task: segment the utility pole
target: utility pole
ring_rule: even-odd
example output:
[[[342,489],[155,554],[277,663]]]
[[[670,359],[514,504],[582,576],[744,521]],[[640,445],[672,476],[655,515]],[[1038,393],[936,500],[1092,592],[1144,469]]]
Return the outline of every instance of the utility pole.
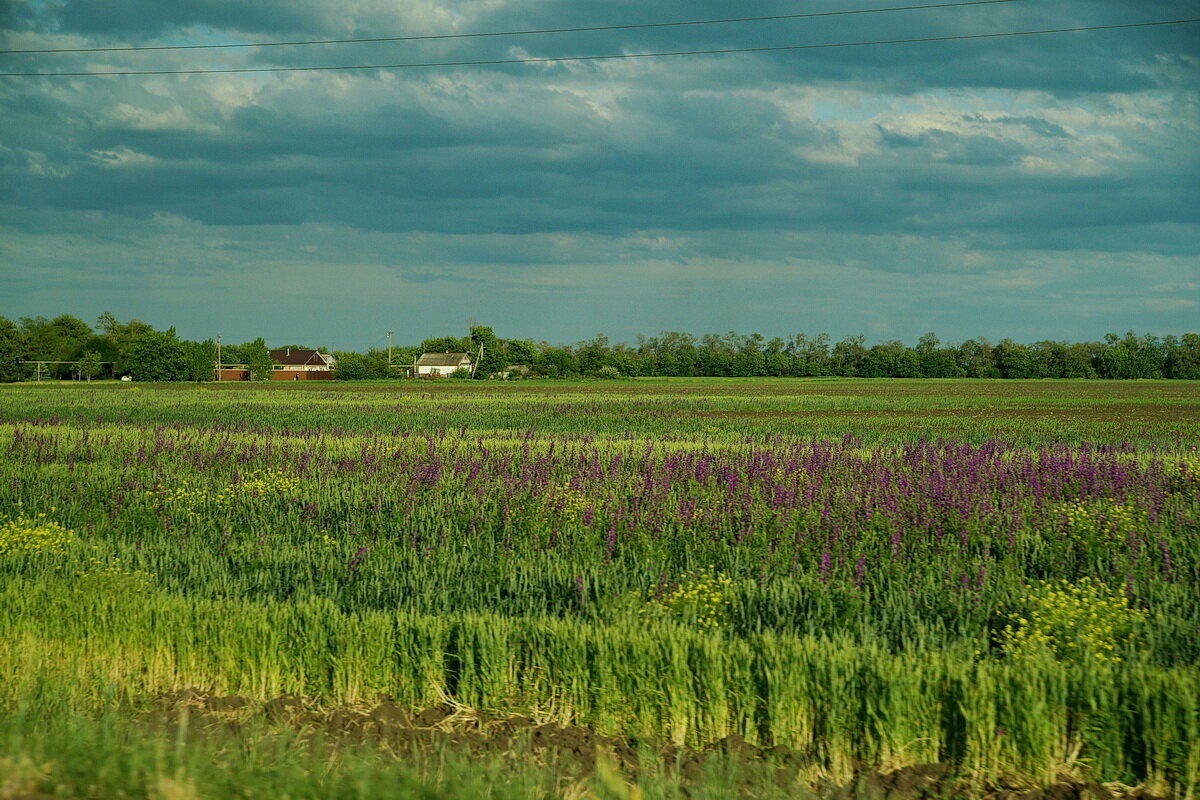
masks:
[[[216,380],[221,381],[221,336],[219,333],[216,338],[217,361],[216,364]]]
[[[389,330],[387,333],[388,351],[388,361],[389,367],[392,363],[392,338],[393,332]]]

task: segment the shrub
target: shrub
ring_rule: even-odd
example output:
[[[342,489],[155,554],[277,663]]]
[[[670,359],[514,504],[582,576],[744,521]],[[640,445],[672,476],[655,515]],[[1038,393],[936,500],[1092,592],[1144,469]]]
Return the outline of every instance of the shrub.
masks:
[[[60,524],[47,519],[43,512],[33,517],[21,515],[0,525],[0,557],[17,554],[46,552],[53,553],[62,553],[74,537],[70,531]]]
[[[1093,659],[1112,662],[1121,661],[1116,650],[1131,638],[1135,625],[1146,616],[1145,612],[1131,608],[1123,595],[1085,577],[1076,584],[1063,580],[1055,582],[1040,581],[1021,600],[1021,609],[1008,614],[1010,622],[1004,626],[999,637],[1001,647],[1008,655],[1018,658],[1027,657],[1040,652],[1048,652],[1063,660]]]
[[[649,599],[652,606],[665,611],[671,617],[681,622],[693,624],[701,628],[716,628],[727,622],[732,603],[733,582],[722,573],[712,574],[707,570],[702,569],[687,574],[672,586],[660,585],[651,591]]]

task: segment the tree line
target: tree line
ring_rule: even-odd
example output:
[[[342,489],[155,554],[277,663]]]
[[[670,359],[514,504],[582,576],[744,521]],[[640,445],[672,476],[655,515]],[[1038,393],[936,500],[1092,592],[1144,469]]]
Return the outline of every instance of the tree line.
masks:
[[[0,316],[0,381],[18,381],[38,378],[86,380],[128,376],[139,381],[200,381],[213,379],[218,347],[212,338],[200,342],[181,339],[174,328],[161,331],[136,318],[122,323],[107,311],[98,318],[94,327],[73,316],[63,315],[50,319],[43,317],[21,318],[17,322]],[[256,379],[268,379],[274,367],[265,340],[258,338],[251,342],[221,346],[221,363],[247,365]],[[31,361],[50,362],[39,365]]]
[[[863,335],[848,336],[836,342],[827,334],[766,338],[760,334],[706,334],[698,337],[685,332],[665,332],[657,336],[639,336],[634,344],[611,344],[604,334],[567,348],[520,340],[498,341],[497,353],[503,362],[529,364],[533,376],[562,377],[670,376],[775,377],[839,376],[852,377],[938,378],[968,377],[973,378],[1200,379],[1200,334],[1158,337],[1127,332],[1124,336],[1109,333],[1101,341],[1077,343],[1045,340],[1026,345],[1006,338],[994,343],[979,337],[944,345],[934,332],[923,335],[913,347],[895,339],[868,345]]]
[[[634,344],[611,344],[604,334],[569,346],[497,337],[491,327],[476,325],[466,337],[443,336],[426,339],[418,345],[393,348],[390,361],[388,351],[373,347],[364,353],[335,350],[337,379],[354,380],[397,377],[397,365],[412,365],[422,352],[467,352],[477,361],[473,377],[610,378],[646,376],[797,377],[820,376],[921,378],[969,378],[1200,379],[1200,334],[1158,336],[1129,332],[1090,342],[1039,341],[1029,344],[1003,339],[994,343],[980,337],[945,344],[933,333],[924,334],[913,347],[895,339],[868,345],[863,335],[849,336],[835,342],[826,334],[766,338],[760,334],[704,334],[665,332],[656,336],[639,336]],[[0,381],[28,380],[36,376],[32,360],[74,362],[44,366],[42,377],[87,379],[128,376],[140,381],[211,380],[218,355],[212,339],[199,342],[181,339],[173,327],[162,332],[137,319],[122,322],[106,311],[93,326],[71,316],[0,319]],[[246,364],[256,380],[269,378],[273,365],[264,339],[221,347],[223,364]],[[298,345],[280,345],[294,349],[313,349]]]

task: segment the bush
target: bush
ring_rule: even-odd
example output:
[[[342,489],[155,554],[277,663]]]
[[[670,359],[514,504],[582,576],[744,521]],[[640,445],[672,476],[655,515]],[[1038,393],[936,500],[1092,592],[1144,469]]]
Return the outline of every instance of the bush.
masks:
[[[149,331],[141,334],[132,346],[125,361],[128,372],[136,381],[162,382],[167,381],[180,381],[187,378],[190,364],[188,354],[173,329],[165,332]]]
[[[1135,624],[1145,618],[1145,612],[1131,608],[1123,595],[1097,582],[1085,578],[1075,583],[1062,580],[1055,582],[1040,582],[1021,599],[1022,609],[1009,615],[1010,622],[1001,630],[1000,643],[1005,652],[1014,657],[1025,657],[1040,652],[1048,652],[1061,659],[1077,661],[1086,658],[1112,662],[1121,661],[1116,651],[1131,638]]]
[[[724,573],[711,574],[708,570],[702,569],[688,574],[672,585],[661,584],[651,591],[648,599],[652,607],[665,612],[667,616],[680,622],[695,625],[701,628],[716,628],[727,622],[730,608],[733,602],[733,583]]]
[[[336,352],[337,364],[334,374],[335,380],[363,380],[372,377],[369,365],[365,356],[357,352]]]

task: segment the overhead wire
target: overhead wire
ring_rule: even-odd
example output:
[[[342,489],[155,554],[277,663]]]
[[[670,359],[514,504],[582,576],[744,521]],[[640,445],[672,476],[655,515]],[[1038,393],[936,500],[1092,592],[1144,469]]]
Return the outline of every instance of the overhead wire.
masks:
[[[512,31],[417,35],[382,37],[234,43],[71,48],[23,49],[0,50],[0,55],[111,52],[135,52],[303,46],[337,44],[354,44],[520,36],[710,25],[800,19],[985,5],[1018,2],[1023,0],[962,0],[957,2],[818,12],[714,19],[576,27],[517,30]]]
[[[80,77],[233,74],[342,71],[393,70],[401,69],[576,62],[639,59],[686,56],[776,52],[934,42],[987,39],[1189,24],[1200,22],[1200,17],[1173,20],[1033,30],[862,41],[733,48],[720,48],[676,51],[569,56],[393,63],[287,67],[257,67],[154,70],[118,70],[51,72],[0,72],[0,77]]]

